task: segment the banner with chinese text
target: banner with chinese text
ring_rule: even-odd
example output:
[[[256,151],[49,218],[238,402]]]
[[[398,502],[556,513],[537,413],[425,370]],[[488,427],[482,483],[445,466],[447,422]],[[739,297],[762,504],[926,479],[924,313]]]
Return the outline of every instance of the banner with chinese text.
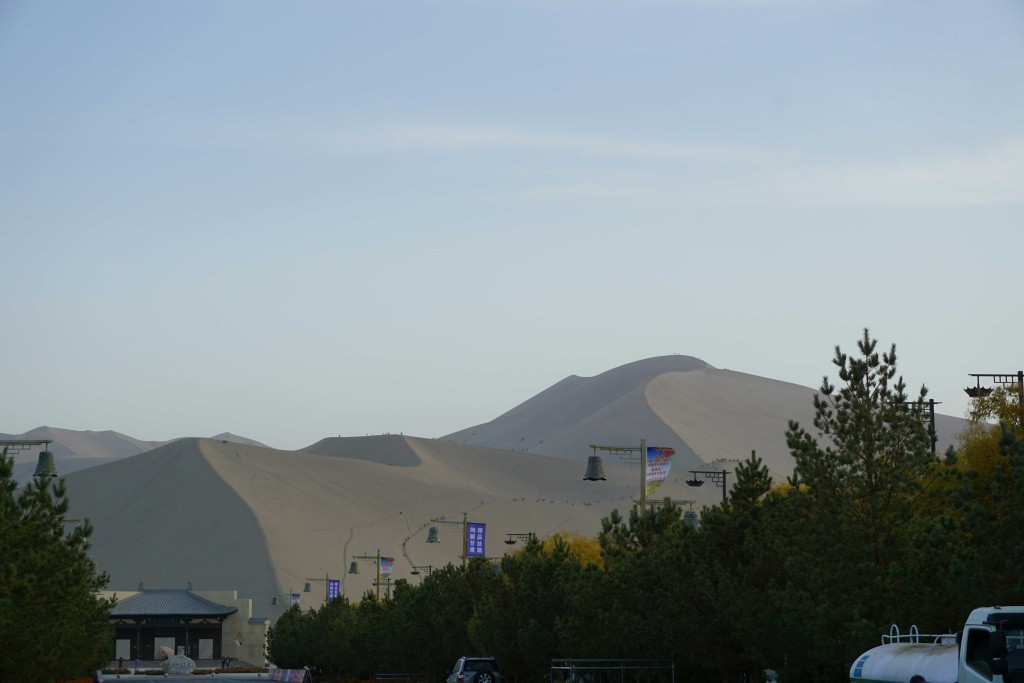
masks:
[[[391,557],[380,557],[380,575],[388,575],[393,571],[395,562],[395,558]]]
[[[340,579],[329,579],[327,583],[327,595],[329,600],[339,597],[341,593],[340,588]]]
[[[655,492],[666,478],[670,469],[672,458],[674,454],[674,449],[665,447],[647,447],[646,495],[649,496]]]
[[[466,527],[466,540],[465,557],[485,557],[485,541],[486,525],[483,523],[467,522]]]

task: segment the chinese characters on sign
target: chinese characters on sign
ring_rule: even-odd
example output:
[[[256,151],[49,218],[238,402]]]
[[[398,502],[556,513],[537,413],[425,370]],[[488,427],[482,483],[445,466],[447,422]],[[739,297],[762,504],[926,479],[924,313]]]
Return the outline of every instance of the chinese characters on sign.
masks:
[[[671,465],[671,461],[674,454],[674,449],[665,447],[648,447],[646,456],[647,460],[646,485],[646,491],[647,495],[654,493],[667,476]]]
[[[341,593],[340,590],[340,579],[330,579],[327,583],[327,588],[328,600],[333,599],[339,597]]]
[[[466,526],[466,542],[465,557],[485,557],[485,530],[486,526],[484,523],[468,522]]]

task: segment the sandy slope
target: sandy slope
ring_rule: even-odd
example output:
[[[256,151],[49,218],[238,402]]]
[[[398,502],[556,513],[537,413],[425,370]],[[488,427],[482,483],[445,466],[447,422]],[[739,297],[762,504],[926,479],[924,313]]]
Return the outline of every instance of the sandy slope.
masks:
[[[687,451],[685,445],[648,407],[642,393],[648,383],[665,372],[691,372],[707,365],[703,361],[687,356],[674,355],[651,358],[623,365],[591,378],[568,377],[490,422],[458,431],[443,438],[456,442],[519,450],[585,460],[590,451],[588,443],[639,443],[642,438],[652,445],[671,446]]]
[[[605,454],[606,482],[582,481],[590,444],[672,446],[678,455],[667,480],[654,497],[693,502],[697,507],[721,501],[721,487],[709,483],[697,489],[686,485],[690,469],[704,469],[716,458],[745,459],[754,449],[778,480],[792,473],[784,434],[791,417],[811,429],[813,389],[716,368],[686,356],[668,356],[632,363],[591,378],[570,377],[492,421],[437,440],[395,435],[324,439],[296,453],[222,439],[182,439],[117,461],[66,475],[72,503],[71,517],[89,517],[96,528],[92,553],[101,569],[112,574],[111,589],[136,589],[140,581],[151,587],[183,587],[189,582],[201,590],[237,589],[241,596],[254,598],[256,613],[274,618],[287,607],[286,593],[299,592],[305,605],[322,603],[326,577],[343,579],[344,593],[356,600],[373,587],[376,552],[398,559],[393,577],[418,581],[411,568],[459,563],[463,512],[472,521],[488,524],[488,556],[498,556],[511,548],[504,543],[507,534],[533,532],[544,538],[560,530],[596,536],[602,519],[616,509],[627,512],[640,489],[640,469]],[[940,418],[943,448],[962,421]],[[443,542],[427,545],[427,529],[436,523]],[[354,560],[361,571],[354,576],[346,573]]]
[[[721,458],[745,460],[754,449],[777,480],[782,480],[792,473],[792,460],[785,441],[785,431],[789,419],[794,419],[810,429],[813,416],[813,391],[801,386],[710,367],[692,372],[663,374],[646,387],[646,396],[652,408],[665,423],[691,446],[706,463]]]
[[[702,369],[685,373],[667,373],[658,377],[647,385],[646,396],[652,408],[662,420],[692,447],[703,460],[709,462],[717,458],[746,459],[754,449],[778,482],[792,474],[792,458],[786,445],[785,433],[791,418],[813,434],[818,434],[813,425],[814,414],[813,399],[816,390],[798,385],[708,366]],[[938,449],[941,453],[952,442],[964,421],[946,416],[937,416]]]
[[[148,453],[67,476],[74,517],[89,517],[95,527],[92,553],[101,568],[112,574],[111,589],[135,589],[140,581],[151,587],[182,587],[188,582],[205,589],[236,589],[255,598],[257,611],[275,618],[286,602],[283,593],[300,592],[308,580],[313,592],[303,595],[303,604],[320,604],[325,587],[323,577],[343,578],[346,595],[357,598],[372,587],[376,564],[359,559],[360,574],[345,574],[356,556],[376,556],[377,551],[398,558],[393,578],[420,579],[411,574],[412,567],[459,562],[462,513],[488,525],[488,555],[498,556],[511,548],[503,542],[508,533],[534,532],[543,537],[560,530],[595,535],[612,508],[627,510],[639,486],[638,469],[610,466],[608,482],[584,482],[579,462],[408,437],[363,438],[358,453],[347,455],[290,452],[207,439],[183,439]],[[442,517],[457,524],[438,522],[442,543],[425,543],[430,520]],[[317,445],[321,451],[352,451],[352,440],[328,440]],[[413,454],[419,464],[393,464],[396,452]],[[282,594],[278,608],[270,604],[275,594]]]

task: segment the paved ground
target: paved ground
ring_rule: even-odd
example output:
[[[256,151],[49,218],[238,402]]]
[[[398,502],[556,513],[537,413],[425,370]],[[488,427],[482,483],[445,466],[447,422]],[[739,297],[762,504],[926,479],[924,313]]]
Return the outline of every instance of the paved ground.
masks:
[[[183,679],[191,681],[216,681],[220,683],[230,683],[240,681],[266,681],[269,677],[267,673],[233,673],[229,670],[213,674],[201,675],[187,674],[149,675],[132,673],[122,674],[104,674],[104,683],[115,683],[119,681],[126,683],[139,683],[155,681],[168,681],[176,679]],[[222,662],[218,660],[194,660],[197,669],[210,670],[220,669]],[[161,670],[162,661],[139,661],[138,666],[139,671]],[[134,661],[124,661],[124,668],[134,672],[135,666]],[[232,665],[251,668],[248,663],[232,660]],[[115,660],[108,665],[108,669],[117,669],[119,663]]]
[[[215,681],[219,683],[239,683],[243,681],[249,682],[268,679],[268,674],[256,674],[244,673],[233,674],[228,672],[214,675],[184,675],[152,676],[139,674],[111,675],[105,675],[103,683],[113,683],[120,680],[126,683],[136,683],[177,680],[200,681]]]

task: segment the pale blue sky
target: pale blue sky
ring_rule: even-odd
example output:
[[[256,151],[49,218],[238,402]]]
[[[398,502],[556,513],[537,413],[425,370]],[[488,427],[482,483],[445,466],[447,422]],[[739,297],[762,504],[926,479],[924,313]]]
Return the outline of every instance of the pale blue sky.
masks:
[[[121,431],[146,440],[232,431],[281,448],[300,448],[326,436],[392,432],[436,437],[491,419],[568,375],[593,375],[634,360],[673,353],[697,356],[715,366],[817,387],[837,345],[851,351],[866,325],[885,347],[896,342],[904,375],[913,388],[926,383],[945,414],[963,415],[970,372],[1017,372],[1024,361],[1024,1],[733,0],[506,2],[8,2],[0,3],[0,248],[3,253],[0,432],[17,433],[39,426]]]

